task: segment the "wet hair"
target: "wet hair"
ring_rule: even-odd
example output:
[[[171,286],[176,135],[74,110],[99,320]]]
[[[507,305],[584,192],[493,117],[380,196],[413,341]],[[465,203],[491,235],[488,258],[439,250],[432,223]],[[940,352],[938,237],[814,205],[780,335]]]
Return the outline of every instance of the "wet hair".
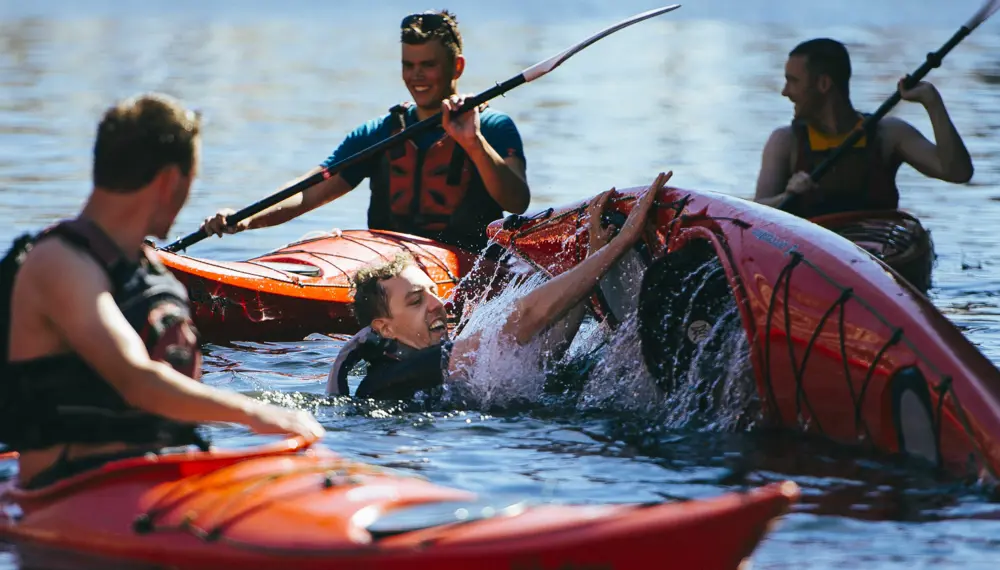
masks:
[[[187,109],[178,102],[164,95],[155,93],[141,95],[124,100],[107,109],[98,125],[93,151],[93,182],[96,187],[120,193],[133,192],[150,183],[163,168],[174,164],[185,177],[190,174],[195,156],[195,140],[200,132],[200,115]]]
[[[438,39],[452,56],[452,60],[462,53],[462,39],[456,16],[446,9],[439,11],[431,11],[421,14],[413,14],[403,19],[401,26],[401,43],[416,45],[422,44],[432,39]]]
[[[361,327],[369,326],[375,318],[391,317],[388,297],[382,282],[397,276],[407,267],[415,263],[413,257],[406,252],[397,254],[389,260],[365,266],[358,270],[351,280],[354,296],[352,310],[356,319]]]
[[[806,66],[811,76],[816,77],[823,74],[830,76],[834,88],[840,91],[845,97],[849,97],[849,82],[852,72],[849,54],[844,44],[835,40],[827,38],[818,38],[803,42],[790,51],[789,56],[804,56],[806,60]]]

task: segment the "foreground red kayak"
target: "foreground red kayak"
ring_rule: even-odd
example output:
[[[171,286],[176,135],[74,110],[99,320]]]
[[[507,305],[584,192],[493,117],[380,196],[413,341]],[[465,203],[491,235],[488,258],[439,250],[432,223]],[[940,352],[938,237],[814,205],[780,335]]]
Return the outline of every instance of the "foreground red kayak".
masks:
[[[14,542],[26,552],[67,552],[97,555],[115,560],[184,568],[367,569],[488,569],[641,568],[658,567],[735,569],[749,556],[777,518],[798,498],[798,487],[788,482],[705,500],[655,505],[568,506],[484,503],[475,495],[344,459],[318,446],[303,451],[303,441],[294,439],[255,449],[188,453],[121,460],[40,491],[24,492],[7,482],[0,497],[0,537]]]
[[[473,269],[476,256],[463,250],[416,236],[385,231],[347,230],[338,235],[330,235],[296,242],[269,253],[244,261],[214,261],[158,250],[159,258],[187,287],[192,304],[194,321],[205,341],[260,340],[279,341],[300,340],[311,333],[354,334],[359,328],[350,310],[352,299],[349,280],[361,266],[407,252],[413,256],[437,285],[439,297],[447,297],[461,279]]]
[[[774,209],[723,194],[668,188],[658,196],[655,237],[648,236],[641,249],[648,268],[643,274],[638,316],[645,364],[665,393],[686,380],[694,355],[710,335],[706,334],[726,319],[735,319],[746,335],[761,412],[767,422],[821,435],[838,442],[867,445],[889,452],[904,452],[926,459],[955,473],[996,485],[1000,471],[1000,372],[913,284],[863,248],[818,225]],[[513,216],[490,225],[489,235],[512,252],[550,275],[562,273],[583,259],[587,242],[586,201],[557,210],[547,210],[533,216]],[[639,189],[633,188],[612,205],[621,214],[629,212]],[[613,313],[596,294],[593,307],[602,315]]]

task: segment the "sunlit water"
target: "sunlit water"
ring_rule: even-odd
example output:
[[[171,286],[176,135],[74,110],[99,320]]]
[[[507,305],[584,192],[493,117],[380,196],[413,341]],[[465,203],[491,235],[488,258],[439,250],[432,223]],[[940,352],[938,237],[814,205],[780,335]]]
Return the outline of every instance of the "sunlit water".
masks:
[[[995,506],[971,489],[938,479],[918,467],[781,434],[731,432],[725,403],[710,402],[714,417],[695,417],[705,385],[662,402],[649,398],[633,324],[612,335],[588,322],[567,360],[591,350],[599,354],[581,391],[571,399],[539,390],[540,367],[504,378],[485,376],[487,407],[383,408],[319,398],[340,341],[317,335],[298,343],[207,346],[206,382],[314,411],[328,430],[325,443],[348,456],[421,473],[435,481],[493,495],[590,503],[709,497],[730,490],[791,477],[804,488],[804,500],[755,554],[756,568],[838,568],[850,565],[884,568],[993,568],[1000,559],[1000,531]],[[433,7],[415,2],[119,1],[0,0],[0,238],[74,214],[88,191],[90,150],[96,119],[110,101],[143,90],[162,90],[187,100],[206,114],[204,169],[194,195],[174,228],[178,236],[194,230],[201,219],[223,206],[239,208],[265,195],[324,159],[350,129],[407,97],[398,75],[397,24],[403,14]],[[791,105],[779,95],[785,55],[798,41],[821,34],[848,41],[855,68],[852,90],[856,104],[871,110],[890,94],[897,79],[916,67],[976,10],[976,0],[905,0],[816,2],[716,0],[687,2],[681,10],[618,33],[581,53],[554,72],[491,103],[514,118],[525,141],[533,209],[567,203],[609,188],[648,184],[660,170],[674,170],[673,185],[752,196],[762,145],[772,128],[788,122]],[[930,297],[992,361],[1000,363],[1000,256],[997,245],[1000,154],[1000,33],[989,22],[961,44],[932,76],[974,158],[977,173],[971,185],[958,186],[927,180],[905,167],[899,177],[904,205],[931,228],[939,256]],[[449,3],[461,20],[469,64],[460,88],[479,92],[622,18],[656,5],[636,0],[483,3],[466,0]],[[338,202],[278,228],[199,243],[189,253],[217,259],[245,258],[286,244],[313,230],[358,227],[368,200],[365,184]],[[904,103],[893,112],[930,135],[930,124],[920,107]],[[734,357],[714,381],[733,387],[747,364]],[[545,405],[490,408],[519,389]],[[217,431],[216,441],[246,442],[245,430]],[[0,567],[18,567],[17,551],[4,555]]]

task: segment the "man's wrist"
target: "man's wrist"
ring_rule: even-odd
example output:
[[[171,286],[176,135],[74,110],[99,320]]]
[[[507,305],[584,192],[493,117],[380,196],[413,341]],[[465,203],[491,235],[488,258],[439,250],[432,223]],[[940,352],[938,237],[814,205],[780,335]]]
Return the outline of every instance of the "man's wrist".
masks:
[[[920,103],[929,110],[932,107],[942,105],[942,99],[940,94],[934,86],[930,86],[927,95],[921,99]]]
[[[478,156],[483,156],[487,154],[486,152],[487,142],[481,132],[476,132],[474,136],[468,139],[460,140],[457,141],[473,161]]]

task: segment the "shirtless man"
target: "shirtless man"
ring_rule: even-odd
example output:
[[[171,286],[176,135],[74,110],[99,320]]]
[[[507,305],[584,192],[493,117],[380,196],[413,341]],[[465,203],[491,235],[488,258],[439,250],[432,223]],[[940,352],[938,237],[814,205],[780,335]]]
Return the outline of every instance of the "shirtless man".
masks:
[[[787,211],[806,218],[847,211],[897,208],[900,199],[894,177],[902,163],[908,164],[926,176],[954,183],[967,183],[974,173],[971,158],[951,120],[939,93],[930,83],[922,82],[910,89],[905,89],[901,78],[898,87],[902,99],[923,104],[933,127],[936,144],[930,142],[913,126],[896,117],[886,117],[877,122],[874,130],[847,151],[817,183],[808,174],[863,122],[865,116],[855,109],[850,99],[849,86],[851,64],[846,47],[836,40],[822,38],[805,41],[791,51],[785,66],[786,83],[781,93],[795,104],[793,124],[773,130],[764,148],[754,201],[771,206],[782,205]]]
[[[325,431],[308,413],[265,404],[239,394],[216,389],[199,382],[201,358],[184,288],[158,261],[144,240],[148,235],[164,238],[186,200],[198,168],[200,122],[198,116],[171,99],[157,95],[144,95],[121,102],[106,111],[97,129],[93,163],[93,190],[78,217],[49,228],[40,235],[19,238],[2,263],[4,300],[3,371],[0,382],[0,440],[19,452],[19,476],[22,487],[39,488],[111,460],[191,444],[208,447],[194,429],[202,422],[232,422],[246,425],[255,432],[320,437]]]

